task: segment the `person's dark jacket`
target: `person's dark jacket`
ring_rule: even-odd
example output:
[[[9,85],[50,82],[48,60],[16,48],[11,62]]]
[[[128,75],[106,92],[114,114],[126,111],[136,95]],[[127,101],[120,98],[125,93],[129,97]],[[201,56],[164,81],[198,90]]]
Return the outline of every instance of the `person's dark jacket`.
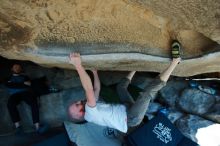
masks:
[[[29,90],[30,88],[30,86],[25,84],[24,83],[31,80],[28,78],[29,77],[23,74],[12,74],[10,78],[8,80],[6,84],[7,89],[8,87],[9,94],[12,94],[10,95],[17,93]]]

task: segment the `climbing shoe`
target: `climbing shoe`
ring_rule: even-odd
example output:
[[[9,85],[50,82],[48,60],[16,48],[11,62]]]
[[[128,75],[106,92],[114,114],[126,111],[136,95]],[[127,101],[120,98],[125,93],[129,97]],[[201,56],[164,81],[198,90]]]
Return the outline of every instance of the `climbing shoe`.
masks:
[[[171,53],[171,57],[174,58],[180,58],[181,57],[180,54],[181,48],[181,44],[176,40],[174,40],[171,45],[171,50],[172,48]]]

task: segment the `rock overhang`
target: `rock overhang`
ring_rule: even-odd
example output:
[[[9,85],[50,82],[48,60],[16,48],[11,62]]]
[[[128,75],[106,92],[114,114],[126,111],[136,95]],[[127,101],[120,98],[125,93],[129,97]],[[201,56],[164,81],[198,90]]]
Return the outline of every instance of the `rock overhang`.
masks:
[[[56,1],[51,0],[45,1],[25,1],[27,0],[13,1],[5,0],[0,7],[0,26],[1,32],[0,44],[1,56],[11,59],[26,60],[32,61],[41,65],[45,65],[49,67],[72,68],[68,62],[68,54],[73,51],[81,52],[84,66],[89,69],[94,68],[102,70],[134,70],[159,72],[169,65],[170,59],[170,42],[175,39],[179,40],[183,47],[182,52],[183,62],[175,69],[174,75],[181,76],[190,76],[203,73],[219,71],[219,41],[220,43],[219,14],[220,3],[216,0],[208,2],[192,1],[190,3],[182,1],[177,1],[174,3],[170,1],[158,1],[108,0],[102,1],[98,0],[92,1],[85,0],[81,1],[67,1],[62,0]]]

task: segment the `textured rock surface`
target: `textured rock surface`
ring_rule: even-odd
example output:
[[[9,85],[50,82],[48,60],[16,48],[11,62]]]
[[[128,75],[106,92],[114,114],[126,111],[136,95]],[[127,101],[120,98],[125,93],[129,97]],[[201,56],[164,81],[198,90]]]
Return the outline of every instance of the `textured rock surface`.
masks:
[[[207,94],[197,89],[193,89],[189,88],[188,89],[184,89],[182,93],[180,98],[179,99],[178,104],[182,110],[183,110],[190,113],[198,114],[198,115],[206,113],[215,105],[215,97],[209,94]]]
[[[220,0],[210,0],[206,1],[198,0],[189,1],[173,0],[167,0],[163,1],[155,0],[58,0],[19,0],[15,1],[5,0],[0,0],[0,47],[1,55],[7,58],[32,61],[42,65],[53,66],[64,68],[71,68],[68,63],[67,55],[72,51],[80,51],[83,55],[83,63],[88,68],[96,68],[102,70],[129,70],[150,71],[159,72],[165,68],[169,62],[169,50],[170,42],[174,39],[179,40],[183,46],[183,61],[173,74],[180,76],[188,76],[203,73],[220,71],[218,64],[220,63],[220,54],[214,52],[219,51],[220,35]]]

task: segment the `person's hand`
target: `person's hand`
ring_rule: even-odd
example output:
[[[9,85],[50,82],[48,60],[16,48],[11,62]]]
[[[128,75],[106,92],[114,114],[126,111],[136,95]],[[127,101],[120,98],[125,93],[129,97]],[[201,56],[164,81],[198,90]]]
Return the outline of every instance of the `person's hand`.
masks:
[[[93,74],[97,74],[97,70],[92,70]]]
[[[69,58],[69,63],[73,64],[76,68],[80,66],[81,66],[81,58],[79,53],[72,52],[74,53],[70,53]]]
[[[181,58],[180,57],[178,58],[173,58],[173,62],[177,63],[177,64],[181,62]]]

